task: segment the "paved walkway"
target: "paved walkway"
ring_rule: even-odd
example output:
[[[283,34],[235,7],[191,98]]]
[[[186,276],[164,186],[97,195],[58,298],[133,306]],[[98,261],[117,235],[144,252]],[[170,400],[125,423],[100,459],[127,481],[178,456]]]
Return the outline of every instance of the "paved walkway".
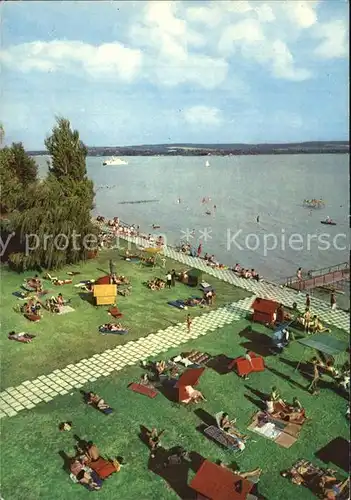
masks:
[[[164,255],[175,260],[183,263],[188,266],[203,270],[206,274],[210,275],[251,292],[262,298],[272,299],[289,307],[295,302],[300,310],[304,310],[306,298],[304,294],[282,286],[265,282],[257,282],[254,280],[246,280],[237,276],[234,272],[227,270],[214,269],[207,265],[203,259],[189,256],[170,247],[166,247],[163,251]],[[311,303],[311,310],[323,321],[331,325],[333,325],[350,333],[350,314],[340,310],[332,311],[328,303],[312,296]],[[136,244],[141,247],[149,246],[145,239],[133,237],[123,238]]]
[[[225,325],[244,318],[251,309],[255,296],[252,296],[194,318],[190,333],[188,332],[184,322],[139,339],[95,355],[88,359],[83,359],[76,364],[71,364],[61,370],[57,369],[48,375],[40,376],[36,380],[26,381],[16,387],[7,389],[0,393],[0,418],[14,416],[23,409],[30,409],[43,402],[49,402],[57,396],[66,394],[100,378],[151,357],[187,342],[191,339],[195,339]]]

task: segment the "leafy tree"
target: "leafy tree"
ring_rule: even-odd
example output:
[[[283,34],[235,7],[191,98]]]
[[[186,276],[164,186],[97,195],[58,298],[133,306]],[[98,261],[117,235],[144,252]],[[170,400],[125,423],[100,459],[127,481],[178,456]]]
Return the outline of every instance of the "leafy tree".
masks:
[[[97,230],[91,220],[91,211],[93,204],[94,194],[92,181],[87,178],[86,165],[86,158],[87,150],[80,140],[78,131],[72,131],[68,120],[59,117],[51,135],[46,139],[45,143],[51,156],[50,168],[48,177],[33,188],[34,192],[26,199],[26,209],[17,216],[17,223],[23,240],[26,235],[31,249],[25,260],[26,267],[34,268],[41,266],[51,270],[86,259],[89,249],[87,238],[97,236]],[[18,266],[23,256],[17,255],[12,264]],[[29,238],[28,235],[36,235]]]
[[[25,150],[22,143],[13,143],[10,149],[11,154],[9,160],[9,166],[15,174],[22,185],[26,187],[37,180],[37,171],[38,169],[35,160],[28,155]]]
[[[72,130],[70,124],[69,120],[62,118],[57,118],[57,123],[52,132],[52,135],[45,140],[45,145],[51,156],[51,161],[50,172],[59,179],[70,177],[74,180],[79,181],[86,179],[86,163],[87,149],[80,139],[79,134],[77,130]]]
[[[5,148],[0,150],[0,203],[1,212],[9,213],[13,211],[17,208],[23,189],[11,165],[11,158],[12,154],[10,148]]]

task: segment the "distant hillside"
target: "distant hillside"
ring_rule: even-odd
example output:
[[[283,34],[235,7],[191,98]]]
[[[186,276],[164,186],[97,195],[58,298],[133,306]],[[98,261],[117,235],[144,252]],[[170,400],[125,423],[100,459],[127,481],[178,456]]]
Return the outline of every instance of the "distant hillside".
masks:
[[[286,143],[282,144],[189,144],[185,143],[177,144],[143,145],[125,146],[116,146],[88,147],[88,156],[110,156],[114,155],[123,156],[151,156],[160,155],[175,156],[179,155],[186,156],[203,156],[208,154],[225,156],[230,154],[235,155],[285,154],[342,154],[349,153],[349,143],[345,141],[323,141],[319,142]],[[46,155],[47,151],[30,151],[29,153],[35,155]]]

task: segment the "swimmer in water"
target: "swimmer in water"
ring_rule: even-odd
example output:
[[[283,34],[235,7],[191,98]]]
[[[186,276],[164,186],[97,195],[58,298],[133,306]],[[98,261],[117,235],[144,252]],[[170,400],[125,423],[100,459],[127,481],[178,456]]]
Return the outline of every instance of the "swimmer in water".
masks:
[[[217,207],[216,206],[215,204],[213,208],[215,211]]]
[[[260,221],[260,219],[259,214],[256,219],[256,222],[259,223]]]
[[[179,198],[178,197],[177,203],[180,204],[181,203],[181,199]]]

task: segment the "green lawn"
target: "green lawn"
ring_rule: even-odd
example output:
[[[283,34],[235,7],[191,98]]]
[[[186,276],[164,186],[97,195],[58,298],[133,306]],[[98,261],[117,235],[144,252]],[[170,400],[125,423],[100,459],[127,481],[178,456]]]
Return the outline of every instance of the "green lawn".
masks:
[[[2,419],[1,495],[6,500],[61,500],[86,498],[87,491],[78,485],[74,485],[62,468],[63,461],[59,454],[60,450],[72,453],[75,433],[82,438],[94,440],[104,457],[123,455],[127,462],[126,467],[106,481],[101,491],[95,494],[102,500],[122,499],[165,500],[179,498],[163,479],[148,469],[148,450],[138,437],[139,426],[166,428],[163,444],[168,448],[179,444],[212,460],[221,459],[227,463],[237,461],[242,471],[261,466],[264,471],[259,487],[261,493],[271,500],[290,499],[309,499],[313,497],[306,489],[293,485],[279,476],[279,472],[293,464],[298,458],[306,458],[322,465],[314,456],[317,451],[338,436],[348,438],[348,423],[345,418],[346,401],[332,390],[326,377],[319,396],[311,396],[305,389],[308,381],[289,364],[299,359],[303,353],[300,345],[294,341],[281,358],[270,356],[266,358],[267,370],[252,375],[248,381],[241,380],[233,373],[222,375],[211,369],[206,369],[198,386],[208,400],[192,409],[173,404],[160,393],[154,401],[129,391],[126,385],[140,377],[142,370],[135,366],[101,379],[83,389],[97,391],[116,411],[107,417],[83,404],[79,391],[57,398],[48,404],[41,404],[33,410],[20,412],[16,417]],[[251,438],[244,453],[240,456],[222,450],[195,429],[203,422],[194,411],[200,408],[212,415],[221,410],[227,411],[231,417],[237,417],[239,430],[245,431],[251,415],[257,410],[254,391],[269,392],[272,385],[277,385],[284,399],[291,400],[295,394],[305,407],[312,420],[303,427],[299,440],[289,449],[284,449],[274,443],[248,431]],[[241,321],[200,338],[161,357],[166,358],[192,347],[216,355],[238,356],[244,352],[247,338],[239,335],[250,323]],[[74,427],[71,432],[60,433],[57,428],[59,423],[71,419]],[[256,335],[268,333],[264,327],[254,327]],[[346,338],[345,333],[336,330],[333,334],[340,338]],[[32,358],[33,365],[38,364],[37,359]],[[23,345],[23,350],[33,346]],[[179,476],[178,488],[182,481]],[[189,472],[190,479],[194,472]]]
[[[108,307],[96,307],[80,297],[81,291],[72,285],[50,286],[50,282],[44,282],[54,294],[62,293],[65,298],[71,298],[75,312],[60,316],[44,311],[42,320],[38,323],[33,324],[13,310],[14,306],[24,302],[15,298],[12,293],[19,290],[25,277],[31,277],[34,273],[17,274],[1,267],[0,313],[2,318],[2,334],[0,340],[0,347],[2,351],[1,376],[1,388],[18,385],[25,380],[34,378],[111,348],[185,320],[186,315],[189,311],[193,316],[201,314],[206,310],[199,307],[191,308],[186,312],[167,305],[167,301],[179,298],[185,298],[200,292],[177,282],[175,289],[158,291],[151,291],[141,283],[156,276],[163,278],[168,269],[184,269],[184,265],[168,260],[165,270],[158,267],[154,269],[145,266],[124,261],[116,251],[105,250],[97,259],[88,261],[79,267],[71,267],[55,273],[60,279],[68,279],[67,271],[81,271],[80,275],[73,278],[73,284],[85,279],[95,279],[109,272],[108,260],[112,257],[116,265],[117,273],[126,276],[130,279],[133,289],[130,297],[118,297],[118,305],[123,314],[122,324],[129,329],[129,334],[125,336],[111,335],[101,336],[98,332],[99,325],[111,321],[111,317],[107,314]],[[251,295],[243,290],[204,274],[204,279],[215,287],[217,294],[215,308]],[[23,344],[7,340],[7,333],[13,330],[17,332],[22,330],[38,336],[31,344]]]

